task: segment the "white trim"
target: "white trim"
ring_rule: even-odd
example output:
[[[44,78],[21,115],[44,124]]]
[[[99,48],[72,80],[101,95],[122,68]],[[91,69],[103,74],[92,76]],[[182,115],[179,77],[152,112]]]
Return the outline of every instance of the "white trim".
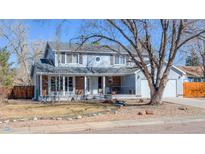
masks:
[[[75,85],[76,87],[75,76],[73,76],[73,77],[73,92],[75,95],[76,88]],[[69,85],[69,84],[68,83],[68,85]]]
[[[87,93],[87,76],[84,76],[84,92],[86,96]]]
[[[128,53],[124,53],[112,52],[100,51],[96,51],[84,50],[80,50],[72,52],[74,51],[72,50],[59,50],[51,49],[52,51],[57,52],[61,52],[76,53],[86,53],[99,54],[99,53],[102,54],[112,54],[117,55],[115,54],[124,55],[130,55]]]
[[[65,97],[65,76],[63,76],[63,94]]]
[[[62,73],[61,75],[78,76],[118,76],[131,75],[135,74],[135,72],[133,73],[120,73],[122,74],[114,73],[97,73],[99,74],[84,73],[79,74],[73,73]],[[52,73],[42,72],[38,72],[35,74],[48,75],[59,75],[59,73]]]
[[[105,90],[106,86],[105,83],[106,85],[106,78],[107,77],[103,76],[103,94],[105,94]]]
[[[51,76],[48,76],[48,95],[50,95],[51,91]]]

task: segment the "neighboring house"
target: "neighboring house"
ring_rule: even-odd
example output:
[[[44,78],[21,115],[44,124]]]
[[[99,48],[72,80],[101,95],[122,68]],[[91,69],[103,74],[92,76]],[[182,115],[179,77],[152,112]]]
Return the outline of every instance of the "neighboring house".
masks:
[[[31,74],[35,88],[35,99],[40,100],[46,95],[49,99],[58,99],[63,100],[89,98],[105,96],[108,94],[112,94],[112,96],[131,97],[141,97],[145,98],[150,96],[148,84],[142,72],[131,62],[127,53],[119,48],[119,54],[101,46],[93,45],[85,45],[77,50],[76,45],[70,45],[67,43],[60,43],[48,42],[45,49],[43,58],[33,64]],[[182,96],[183,92],[183,88],[184,72],[173,66],[168,77],[169,80],[165,89],[163,97],[175,97]],[[146,56],[144,56],[145,60]]]
[[[203,70],[201,66],[181,66],[177,67],[179,68],[185,72],[186,73],[185,78],[185,80],[183,81],[190,82],[205,82],[205,80]]]

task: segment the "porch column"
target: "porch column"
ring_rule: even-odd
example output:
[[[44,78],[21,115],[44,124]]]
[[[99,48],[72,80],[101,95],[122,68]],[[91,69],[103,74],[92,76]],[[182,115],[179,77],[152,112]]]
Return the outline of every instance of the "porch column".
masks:
[[[65,76],[63,76],[63,95],[65,95]]]
[[[84,94],[87,94],[87,76],[84,76]]]
[[[51,78],[52,77],[48,76],[48,96],[50,96],[51,88]]]
[[[35,88],[34,93],[34,98],[37,99],[38,99],[38,75],[33,76],[36,77],[34,79],[35,83],[34,81],[35,85],[34,90]]]
[[[58,88],[59,92],[58,90],[58,97],[61,93],[61,91],[60,87],[61,89],[60,84],[60,74],[58,77]]]
[[[57,76],[55,76],[55,96],[57,93],[57,87],[58,85],[57,80]]]
[[[73,76],[73,92],[75,95],[76,87],[75,76]]]
[[[42,75],[40,73],[40,95],[42,98]]]
[[[106,79],[105,81],[106,77],[104,75],[103,77],[103,94],[107,93],[106,92],[105,89],[106,91]]]

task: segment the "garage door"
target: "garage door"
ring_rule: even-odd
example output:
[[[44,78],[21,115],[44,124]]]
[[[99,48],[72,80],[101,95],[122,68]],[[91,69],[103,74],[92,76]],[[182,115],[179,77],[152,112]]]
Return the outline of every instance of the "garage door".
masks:
[[[164,91],[163,97],[176,97],[176,80],[169,80],[167,83],[167,84]],[[150,91],[147,80],[141,80],[141,94],[143,98],[150,98]]]

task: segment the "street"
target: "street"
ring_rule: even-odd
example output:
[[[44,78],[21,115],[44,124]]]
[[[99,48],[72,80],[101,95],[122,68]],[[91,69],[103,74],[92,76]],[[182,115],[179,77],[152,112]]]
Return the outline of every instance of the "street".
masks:
[[[201,134],[205,133],[205,121],[201,121],[203,122],[190,122],[186,123],[164,124],[148,125],[144,126],[123,127],[114,128],[100,129],[90,129],[85,131],[73,132],[69,132],[67,133],[88,134],[193,134],[193,133],[197,134]]]

